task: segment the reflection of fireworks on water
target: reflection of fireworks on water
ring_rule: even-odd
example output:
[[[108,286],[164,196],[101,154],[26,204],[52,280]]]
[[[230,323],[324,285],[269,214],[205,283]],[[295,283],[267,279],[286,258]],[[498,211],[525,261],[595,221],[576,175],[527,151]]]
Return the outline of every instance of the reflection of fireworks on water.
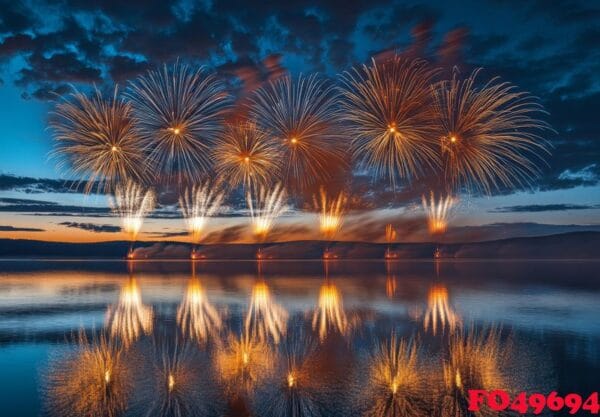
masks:
[[[475,70],[467,79],[460,80],[456,72],[451,80],[439,83],[433,91],[436,115],[441,126],[441,146],[445,177],[451,188],[458,192],[462,187],[479,190],[489,193],[494,189],[529,184],[540,172],[534,161],[528,155],[541,161],[547,152],[547,144],[538,132],[549,128],[547,124],[535,118],[536,114],[543,113],[541,105],[529,94],[517,91],[513,85],[493,79],[480,88],[476,87],[476,80],[479,70]]]
[[[345,205],[347,198],[343,192],[340,192],[336,198],[328,200],[326,192],[324,188],[321,188],[320,193],[320,199],[314,198],[314,204],[320,211],[319,220],[320,230],[324,237],[329,240],[333,239],[341,227],[344,214]]]
[[[181,344],[176,341],[165,340],[155,342],[150,365],[152,369],[143,369],[141,377],[145,382],[140,389],[135,408],[142,414],[148,416],[181,417],[191,417],[211,415],[216,405],[217,396],[211,379],[209,363],[194,346],[188,343]]]
[[[390,261],[386,259],[386,293],[387,297],[391,299],[395,296],[397,288],[397,279],[396,274],[392,272],[393,265]]]
[[[110,306],[107,311],[106,320],[106,324],[111,336],[120,338],[126,346],[129,346],[143,334],[148,334],[152,332],[153,324],[153,315],[152,308],[148,307],[143,304],[140,290],[135,279],[130,279],[121,289],[118,302],[115,306]]]
[[[438,402],[442,408],[440,415],[444,417],[479,416],[498,415],[487,407],[482,407],[480,412],[468,411],[468,391],[472,389],[485,390],[489,391],[498,389],[509,390],[508,381],[502,375],[500,371],[505,364],[510,363],[511,349],[507,346],[501,346],[500,339],[500,331],[494,329],[478,332],[471,328],[468,335],[463,332],[457,332],[450,340],[448,356],[444,364],[444,382],[445,392],[443,401]]]
[[[299,330],[288,335],[281,345],[276,368],[272,374],[264,382],[259,388],[256,396],[256,415],[265,416],[292,416],[296,417],[307,416],[320,416],[320,412],[316,397],[319,392],[320,383],[311,372],[316,364],[311,361],[316,350],[316,342],[311,338]]]
[[[343,79],[345,89],[342,107],[350,129],[355,158],[378,176],[388,177],[393,185],[398,179],[415,177],[427,166],[432,166],[438,159],[433,138],[434,128],[432,121],[430,85],[435,72],[425,61],[419,60],[410,61],[397,56],[383,63],[375,63],[345,74]]]
[[[131,242],[135,241],[143,224],[144,219],[147,214],[153,210],[154,206],[154,193],[150,190],[144,190],[144,188],[132,182],[128,182],[125,184],[119,184],[116,188],[114,197],[110,201],[113,210],[121,219],[123,229],[128,235]]]
[[[206,226],[208,218],[214,215],[219,209],[224,199],[224,193],[220,191],[218,187],[208,181],[204,183],[196,186],[191,189],[186,189],[179,201],[183,215],[186,220],[186,224],[194,243],[199,243]]]
[[[182,332],[183,336],[202,342],[207,341],[209,337],[217,335],[221,328],[222,324],[221,318],[218,312],[209,302],[206,296],[206,292],[197,278],[192,278],[189,283],[183,300],[177,311],[177,322]]]
[[[332,176],[332,167],[344,165],[343,150],[340,144],[340,131],[335,122],[337,94],[335,87],[313,76],[306,77],[301,76],[296,80],[286,77],[278,79],[259,90],[253,100],[252,115],[262,129],[270,131],[279,142],[283,152],[282,166],[286,185],[294,189],[301,188],[319,182],[324,182]]]
[[[52,362],[46,379],[47,387],[47,407],[50,414],[63,417],[99,416],[114,417],[122,414],[126,409],[132,386],[130,373],[125,364],[125,360],[122,349],[102,335],[96,340],[89,342],[84,333],[80,333],[75,351]]]
[[[259,129],[253,123],[246,122],[227,126],[224,134],[216,142],[214,154],[217,174],[225,180],[232,187],[242,185],[247,189],[254,189],[258,187],[268,185],[278,174],[280,169],[281,155],[280,148],[271,139],[268,134]]]
[[[312,325],[313,330],[319,332],[319,337],[322,341],[327,337],[330,332],[334,331],[339,333],[345,335],[349,327],[348,320],[343,308],[342,297],[336,285],[331,283],[325,283],[321,286],[320,290],[317,308],[313,314]]]
[[[428,305],[423,320],[423,324],[425,331],[431,330],[434,335],[436,335],[439,329],[442,333],[447,329],[452,333],[457,329],[461,322],[459,315],[453,310],[449,302],[448,289],[443,286],[433,286],[430,290],[428,296]]]
[[[221,82],[203,68],[196,69],[178,62],[170,67],[166,65],[161,70],[153,70],[131,83],[127,95],[132,101],[133,108],[139,123],[139,129],[148,145],[151,159],[156,168],[157,174],[164,174],[169,180],[174,177],[178,180],[197,180],[211,168],[210,147],[219,131],[224,108],[227,104],[228,96]]]
[[[230,334],[224,344],[216,352],[215,356],[216,368],[221,378],[227,385],[228,389],[232,392],[248,391],[257,383],[261,381],[272,372],[273,364],[273,354],[270,349],[268,344],[257,339],[244,335],[237,336]]]
[[[449,217],[456,201],[453,197],[449,195],[445,197],[441,197],[437,201],[432,190],[428,201],[424,195],[422,197],[422,206],[427,215],[429,233],[433,235],[446,233]]]
[[[90,99],[78,91],[70,95],[71,100],[66,100],[57,105],[50,122],[56,142],[55,156],[66,158],[58,164],[68,163],[77,178],[88,178],[85,191],[90,192],[94,186],[105,191],[110,191],[120,182],[131,180],[143,182],[148,179],[146,157],[135,128],[130,105],[117,97],[119,91],[115,88],[113,96],[105,99],[99,90],[95,90]]]
[[[253,232],[256,237],[261,240],[265,240],[268,234],[274,225],[275,220],[284,213],[287,209],[285,202],[286,196],[286,192],[281,184],[278,184],[270,190],[262,186],[257,194],[253,197],[250,192],[247,195],[247,202],[250,213]]]
[[[245,319],[245,331],[250,337],[255,338],[261,341],[267,341],[270,337],[275,344],[279,343],[281,337],[285,334],[288,315],[284,308],[274,302],[271,296],[268,286],[263,282],[258,282],[253,286],[249,309]]]
[[[426,415],[423,411],[424,394],[423,389],[423,376],[418,367],[418,353],[416,343],[412,341],[399,340],[393,334],[389,340],[378,345],[372,355],[369,382],[369,388],[366,394],[366,401],[371,404],[366,415],[375,417],[392,416],[396,417],[407,416],[419,416]]]

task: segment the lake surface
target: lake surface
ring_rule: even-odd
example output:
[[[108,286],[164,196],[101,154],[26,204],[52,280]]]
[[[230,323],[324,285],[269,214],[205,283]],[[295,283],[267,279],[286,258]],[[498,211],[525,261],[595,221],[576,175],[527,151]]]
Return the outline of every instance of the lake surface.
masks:
[[[321,416],[384,415],[445,416],[466,415],[466,389],[542,392],[577,393],[586,396],[600,387],[600,262],[542,261],[384,262],[322,261],[306,262],[157,262],[0,260],[0,397],[3,416],[202,416],[269,416],[306,415]]]

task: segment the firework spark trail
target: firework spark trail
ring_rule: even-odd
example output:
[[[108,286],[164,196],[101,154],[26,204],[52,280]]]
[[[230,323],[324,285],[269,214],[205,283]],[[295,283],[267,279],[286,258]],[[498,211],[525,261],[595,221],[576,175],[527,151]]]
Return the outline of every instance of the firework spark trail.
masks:
[[[376,63],[345,73],[342,80],[344,86],[342,105],[343,115],[351,136],[354,158],[364,167],[373,171],[377,177],[387,177],[393,186],[401,179],[409,179],[419,176],[424,170],[438,166],[439,158],[435,148],[433,117],[431,103],[430,85],[437,72],[422,60],[409,60],[396,56],[382,63]]]
[[[130,373],[125,363],[122,348],[112,342],[104,335],[89,342],[84,332],[80,331],[75,352],[65,355],[61,355],[60,359],[51,362],[49,370],[45,379],[46,387],[47,407],[49,414],[64,417],[97,416],[115,417],[121,415],[126,408],[132,386]]]
[[[223,203],[225,196],[223,192],[216,186],[209,181],[207,181],[190,189],[188,187],[180,197],[179,202],[182,213],[185,219],[188,230],[192,238],[193,243],[198,244],[201,239],[209,217],[217,213]]]
[[[221,177],[233,188],[241,185],[247,190],[255,190],[260,187],[269,185],[279,176],[281,167],[282,149],[270,136],[251,122],[241,122],[243,123],[230,124],[226,127],[225,131],[216,141],[214,151],[216,173]]]
[[[313,331],[318,331],[319,337],[321,341],[325,340],[330,332],[335,331],[344,336],[349,328],[348,320],[343,308],[342,297],[340,292],[335,284],[329,283],[324,283],[320,289],[317,308],[313,314],[312,325]]]
[[[261,382],[265,378],[269,376],[272,371],[274,362],[272,353],[267,343],[263,342],[244,334],[239,336],[235,336],[230,333],[224,345],[219,348],[215,356],[215,366],[219,375],[227,385],[229,391],[237,393],[241,390],[248,393],[256,384]]]
[[[395,229],[392,224],[387,224],[385,230],[385,239],[388,244],[394,243],[397,237],[397,233]]]
[[[184,337],[188,337],[199,342],[204,342],[208,341],[209,337],[216,337],[221,329],[222,325],[222,320],[217,310],[209,302],[206,295],[206,292],[197,278],[192,278],[189,283],[183,300],[177,311],[177,322]]]
[[[448,289],[443,286],[433,286],[430,290],[428,296],[428,302],[427,309],[424,316],[423,322],[424,330],[429,332],[430,328],[434,336],[436,335],[439,329],[443,334],[447,328],[451,334],[460,326],[461,322],[460,316],[454,311],[449,302]]]
[[[320,230],[323,236],[328,240],[332,240],[339,231],[342,225],[347,197],[343,192],[340,192],[337,197],[332,200],[328,200],[326,192],[324,188],[321,188],[320,193],[320,199],[314,198],[314,206],[320,210],[319,220]]]
[[[372,404],[364,415],[374,417],[407,417],[411,416],[418,417],[425,415],[423,400],[424,395],[423,386],[423,376],[418,367],[418,351],[416,343],[412,340],[408,342],[402,339],[400,340],[393,334],[390,339],[379,344],[373,352],[371,358],[371,366],[367,393],[368,403]]]
[[[245,333],[251,337],[257,339],[262,342],[272,339],[275,344],[278,344],[284,334],[285,336],[288,315],[287,311],[282,307],[274,302],[271,296],[268,286],[263,282],[258,282],[253,286],[249,309],[246,315],[244,327]]]
[[[139,130],[147,145],[152,163],[159,178],[177,182],[188,181],[193,182],[198,180],[211,169],[211,146],[220,131],[224,114],[229,102],[229,97],[220,81],[203,67],[196,69],[178,62],[171,66],[164,65],[162,69],[151,70],[130,84],[126,94],[131,101],[135,115],[139,122]]]
[[[434,108],[441,131],[439,133],[443,167],[445,179],[451,192],[460,192],[464,188],[468,191],[482,191],[488,194],[503,187],[527,186],[541,172],[537,163],[544,161],[544,156],[548,154],[548,143],[540,136],[541,132],[552,130],[546,122],[536,119],[536,115],[544,113],[543,109],[536,99],[527,93],[517,91],[513,85],[494,78],[480,88],[476,86],[479,70],[475,70],[469,77],[461,80],[455,71],[451,80],[436,84],[433,88]]]
[[[109,200],[113,210],[121,219],[123,229],[128,235],[131,242],[136,240],[143,224],[144,217],[153,210],[155,202],[154,193],[150,190],[145,191],[143,187],[132,182],[118,185],[115,190],[114,197]]]
[[[111,337],[118,337],[127,348],[143,334],[151,334],[153,326],[153,315],[152,308],[144,305],[142,301],[141,292],[134,278],[130,278],[120,291],[118,303],[108,308],[105,322]]]
[[[301,76],[294,80],[289,77],[282,77],[259,89],[252,100],[251,115],[262,129],[271,132],[283,152],[283,176],[287,187],[296,190],[301,190],[316,183],[324,183],[333,176],[332,169],[345,166],[344,149],[341,143],[342,134],[336,120],[338,120],[336,106],[338,95],[336,88],[315,75],[307,77]]]
[[[423,194],[422,199],[422,206],[427,215],[428,223],[428,230],[431,235],[436,235],[446,233],[449,218],[456,201],[452,196],[440,197],[437,202],[433,191],[431,190],[429,202]]]
[[[58,168],[63,169],[67,164],[77,178],[88,178],[84,190],[87,194],[95,189],[98,191],[111,192],[116,185],[129,180],[143,183],[149,181],[147,157],[136,129],[131,106],[118,97],[118,90],[115,86],[113,97],[104,97],[97,88],[90,97],[76,91],[58,104],[51,116],[49,124],[53,131],[56,144],[52,155],[59,159]]]
[[[472,389],[490,390],[501,389],[510,391],[509,380],[502,375],[503,364],[511,362],[511,349],[500,343],[500,331],[493,328],[487,331],[477,332],[472,328],[467,335],[465,331],[455,333],[450,341],[448,357],[444,364],[444,380],[445,394],[442,400],[437,402],[442,409],[439,415],[446,417],[476,416],[477,417],[497,415],[498,414],[487,407],[482,407],[481,412],[473,412],[468,410],[468,391]]]
[[[253,233],[258,239],[264,241],[274,225],[276,219],[284,213],[288,208],[285,204],[286,194],[285,190],[281,184],[278,184],[269,190],[265,187],[261,187],[254,198],[250,192],[247,193],[247,202],[249,209],[251,222]]]

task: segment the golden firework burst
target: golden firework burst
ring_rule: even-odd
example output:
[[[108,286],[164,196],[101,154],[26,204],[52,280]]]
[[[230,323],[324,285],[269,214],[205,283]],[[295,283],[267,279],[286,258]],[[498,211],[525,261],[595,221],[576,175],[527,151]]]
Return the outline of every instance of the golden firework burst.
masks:
[[[527,93],[518,91],[514,85],[494,78],[482,86],[477,86],[478,69],[465,79],[461,79],[456,71],[451,80],[436,84],[433,90],[435,115],[441,128],[439,135],[444,175],[451,192],[470,191],[482,191],[488,194],[504,187],[527,186],[540,174],[539,165],[548,153],[549,143],[541,137],[542,132],[551,130],[548,124],[536,118],[545,111],[536,99]]]

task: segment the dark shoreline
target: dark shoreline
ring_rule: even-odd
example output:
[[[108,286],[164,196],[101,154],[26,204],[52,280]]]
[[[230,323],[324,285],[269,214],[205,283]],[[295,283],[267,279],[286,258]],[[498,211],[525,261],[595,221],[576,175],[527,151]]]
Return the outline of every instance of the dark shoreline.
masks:
[[[331,259],[385,259],[387,251],[389,259],[432,259],[437,249],[440,259],[584,259],[600,259],[600,232],[575,232],[562,234],[534,237],[524,237],[480,242],[460,243],[392,243],[297,241],[256,244],[220,244],[200,245],[197,250],[198,259],[229,260],[254,260],[259,249],[264,260],[300,260],[321,259],[326,249]],[[102,259],[113,260],[124,259],[129,247],[129,241],[116,241],[93,243],[70,243],[9,239],[0,239],[0,258],[22,258]],[[192,245],[178,242],[135,242],[135,258],[140,259],[161,259],[184,260],[190,258]]]

